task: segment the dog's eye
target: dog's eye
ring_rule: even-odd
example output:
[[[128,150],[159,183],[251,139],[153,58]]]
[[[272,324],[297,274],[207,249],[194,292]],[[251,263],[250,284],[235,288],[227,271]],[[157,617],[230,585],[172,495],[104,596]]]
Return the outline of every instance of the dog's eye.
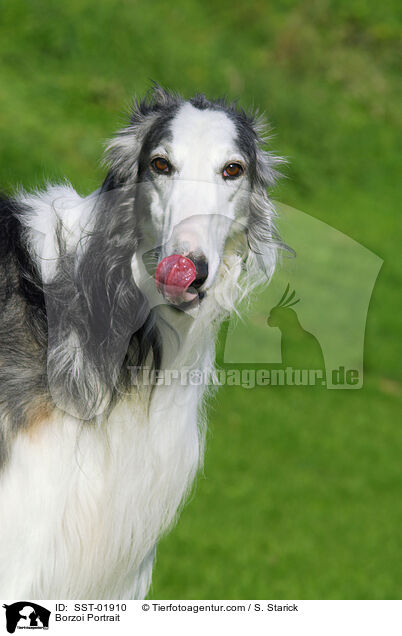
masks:
[[[172,167],[168,160],[162,157],[155,157],[151,162],[151,166],[156,173],[161,174],[168,175],[172,172]]]
[[[224,169],[222,174],[225,179],[235,179],[239,177],[243,174],[244,170],[242,165],[238,163],[233,162],[228,164],[227,164]]]

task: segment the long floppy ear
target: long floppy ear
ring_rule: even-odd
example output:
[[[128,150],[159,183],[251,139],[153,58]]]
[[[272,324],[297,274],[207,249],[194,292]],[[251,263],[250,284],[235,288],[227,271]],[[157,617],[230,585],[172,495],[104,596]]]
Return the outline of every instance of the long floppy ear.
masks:
[[[277,213],[268,193],[268,189],[272,188],[281,175],[278,170],[279,166],[286,163],[284,159],[261,148],[270,139],[265,133],[266,125],[262,117],[256,117],[253,125],[256,137],[256,160],[255,173],[251,190],[249,205],[248,241],[250,250],[249,257],[249,264],[251,269],[257,267],[269,281],[274,273],[280,249],[290,249],[282,242],[276,227],[276,221]]]
[[[90,419],[102,413],[112,402],[117,391],[126,388],[130,380],[129,367],[138,367],[151,357],[157,367],[160,363],[161,351],[159,338],[147,300],[134,283],[131,265],[133,256],[138,247],[140,233],[134,204],[138,179],[141,151],[147,137],[160,115],[166,112],[166,103],[173,104],[173,97],[155,88],[150,98],[134,105],[130,118],[130,124],[110,142],[107,151],[107,159],[110,169],[94,205],[92,200],[87,204],[92,206],[90,229],[81,233],[75,251],[69,249],[63,235],[63,227],[58,228],[58,257],[57,274],[45,287],[49,331],[48,346],[48,374],[49,388],[56,405],[82,419]]]
[[[81,255],[65,253],[60,260],[56,277],[45,288],[46,305],[48,318],[48,374],[49,388],[53,399],[60,408],[83,419],[91,419],[105,411],[123,380],[128,381],[129,365],[137,366],[142,344],[141,331],[151,319],[148,303],[134,283],[131,268],[131,261],[138,244],[137,230],[133,213],[133,203],[123,187],[105,195],[100,195],[96,211],[97,218],[94,229],[86,239],[85,251]]]

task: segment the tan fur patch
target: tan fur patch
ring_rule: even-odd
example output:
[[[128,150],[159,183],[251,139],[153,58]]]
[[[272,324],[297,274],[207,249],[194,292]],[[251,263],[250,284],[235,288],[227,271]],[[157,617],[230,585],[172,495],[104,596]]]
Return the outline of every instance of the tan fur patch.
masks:
[[[40,398],[36,403],[32,405],[27,415],[25,431],[33,441],[35,439],[40,435],[40,432],[44,423],[50,416],[55,407],[52,404],[44,398]]]

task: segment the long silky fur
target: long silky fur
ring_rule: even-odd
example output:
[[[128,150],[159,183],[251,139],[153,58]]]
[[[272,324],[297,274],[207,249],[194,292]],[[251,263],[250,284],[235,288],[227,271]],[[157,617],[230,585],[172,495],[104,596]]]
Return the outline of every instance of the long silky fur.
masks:
[[[13,545],[0,540],[0,595],[11,594],[35,598],[65,597],[108,598],[144,597],[149,587],[156,542],[174,521],[191,488],[203,458],[206,424],[205,401],[209,394],[206,386],[145,388],[132,380],[144,368],[157,370],[174,362],[176,368],[197,368],[213,375],[215,353],[214,340],[221,323],[260,282],[271,279],[282,245],[275,227],[275,211],[266,189],[273,187],[282,160],[264,150],[260,119],[223,100],[209,100],[200,94],[188,101],[197,109],[225,112],[236,127],[238,144],[248,156],[249,189],[244,225],[239,225],[244,241],[233,240],[234,247],[225,251],[217,280],[209,294],[209,308],[191,323],[183,312],[177,312],[173,328],[161,310],[159,317],[133,279],[131,262],[141,244],[144,210],[137,189],[144,178],[148,150],[160,135],[169,135],[169,125],[186,100],[155,85],[145,99],[134,102],[127,126],[109,142],[104,159],[108,169],[103,185],[91,196],[81,199],[70,186],[49,187],[46,191],[0,199],[0,467],[0,512],[5,520],[2,531]],[[47,511],[48,524],[42,527],[44,538],[29,557],[13,537],[19,531],[25,533],[27,543],[32,538],[15,501],[22,477],[18,473],[27,456],[31,456],[32,488],[45,491],[41,502]],[[51,482],[63,483],[57,499]],[[12,526],[11,508],[21,526]],[[73,213],[64,214],[64,198]],[[26,435],[39,421],[39,432]],[[19,579],[26,571],[33,581]],[[43,466],[49,471],[44,481]],[[63,464],[56,461],[62,452]]]

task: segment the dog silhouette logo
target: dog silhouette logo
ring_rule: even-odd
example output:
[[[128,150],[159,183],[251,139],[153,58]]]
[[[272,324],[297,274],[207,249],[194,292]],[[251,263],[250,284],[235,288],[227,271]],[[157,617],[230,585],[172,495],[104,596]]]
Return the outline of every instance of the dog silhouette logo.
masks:
[[[12,634],[17,629],[48,629],[49,621],[51,612],[47,609],[37,604],[30,601],[21,601],[9,605],[5,604],[2,606],[5,608],[6,618],[6,627],[8,632]]]

